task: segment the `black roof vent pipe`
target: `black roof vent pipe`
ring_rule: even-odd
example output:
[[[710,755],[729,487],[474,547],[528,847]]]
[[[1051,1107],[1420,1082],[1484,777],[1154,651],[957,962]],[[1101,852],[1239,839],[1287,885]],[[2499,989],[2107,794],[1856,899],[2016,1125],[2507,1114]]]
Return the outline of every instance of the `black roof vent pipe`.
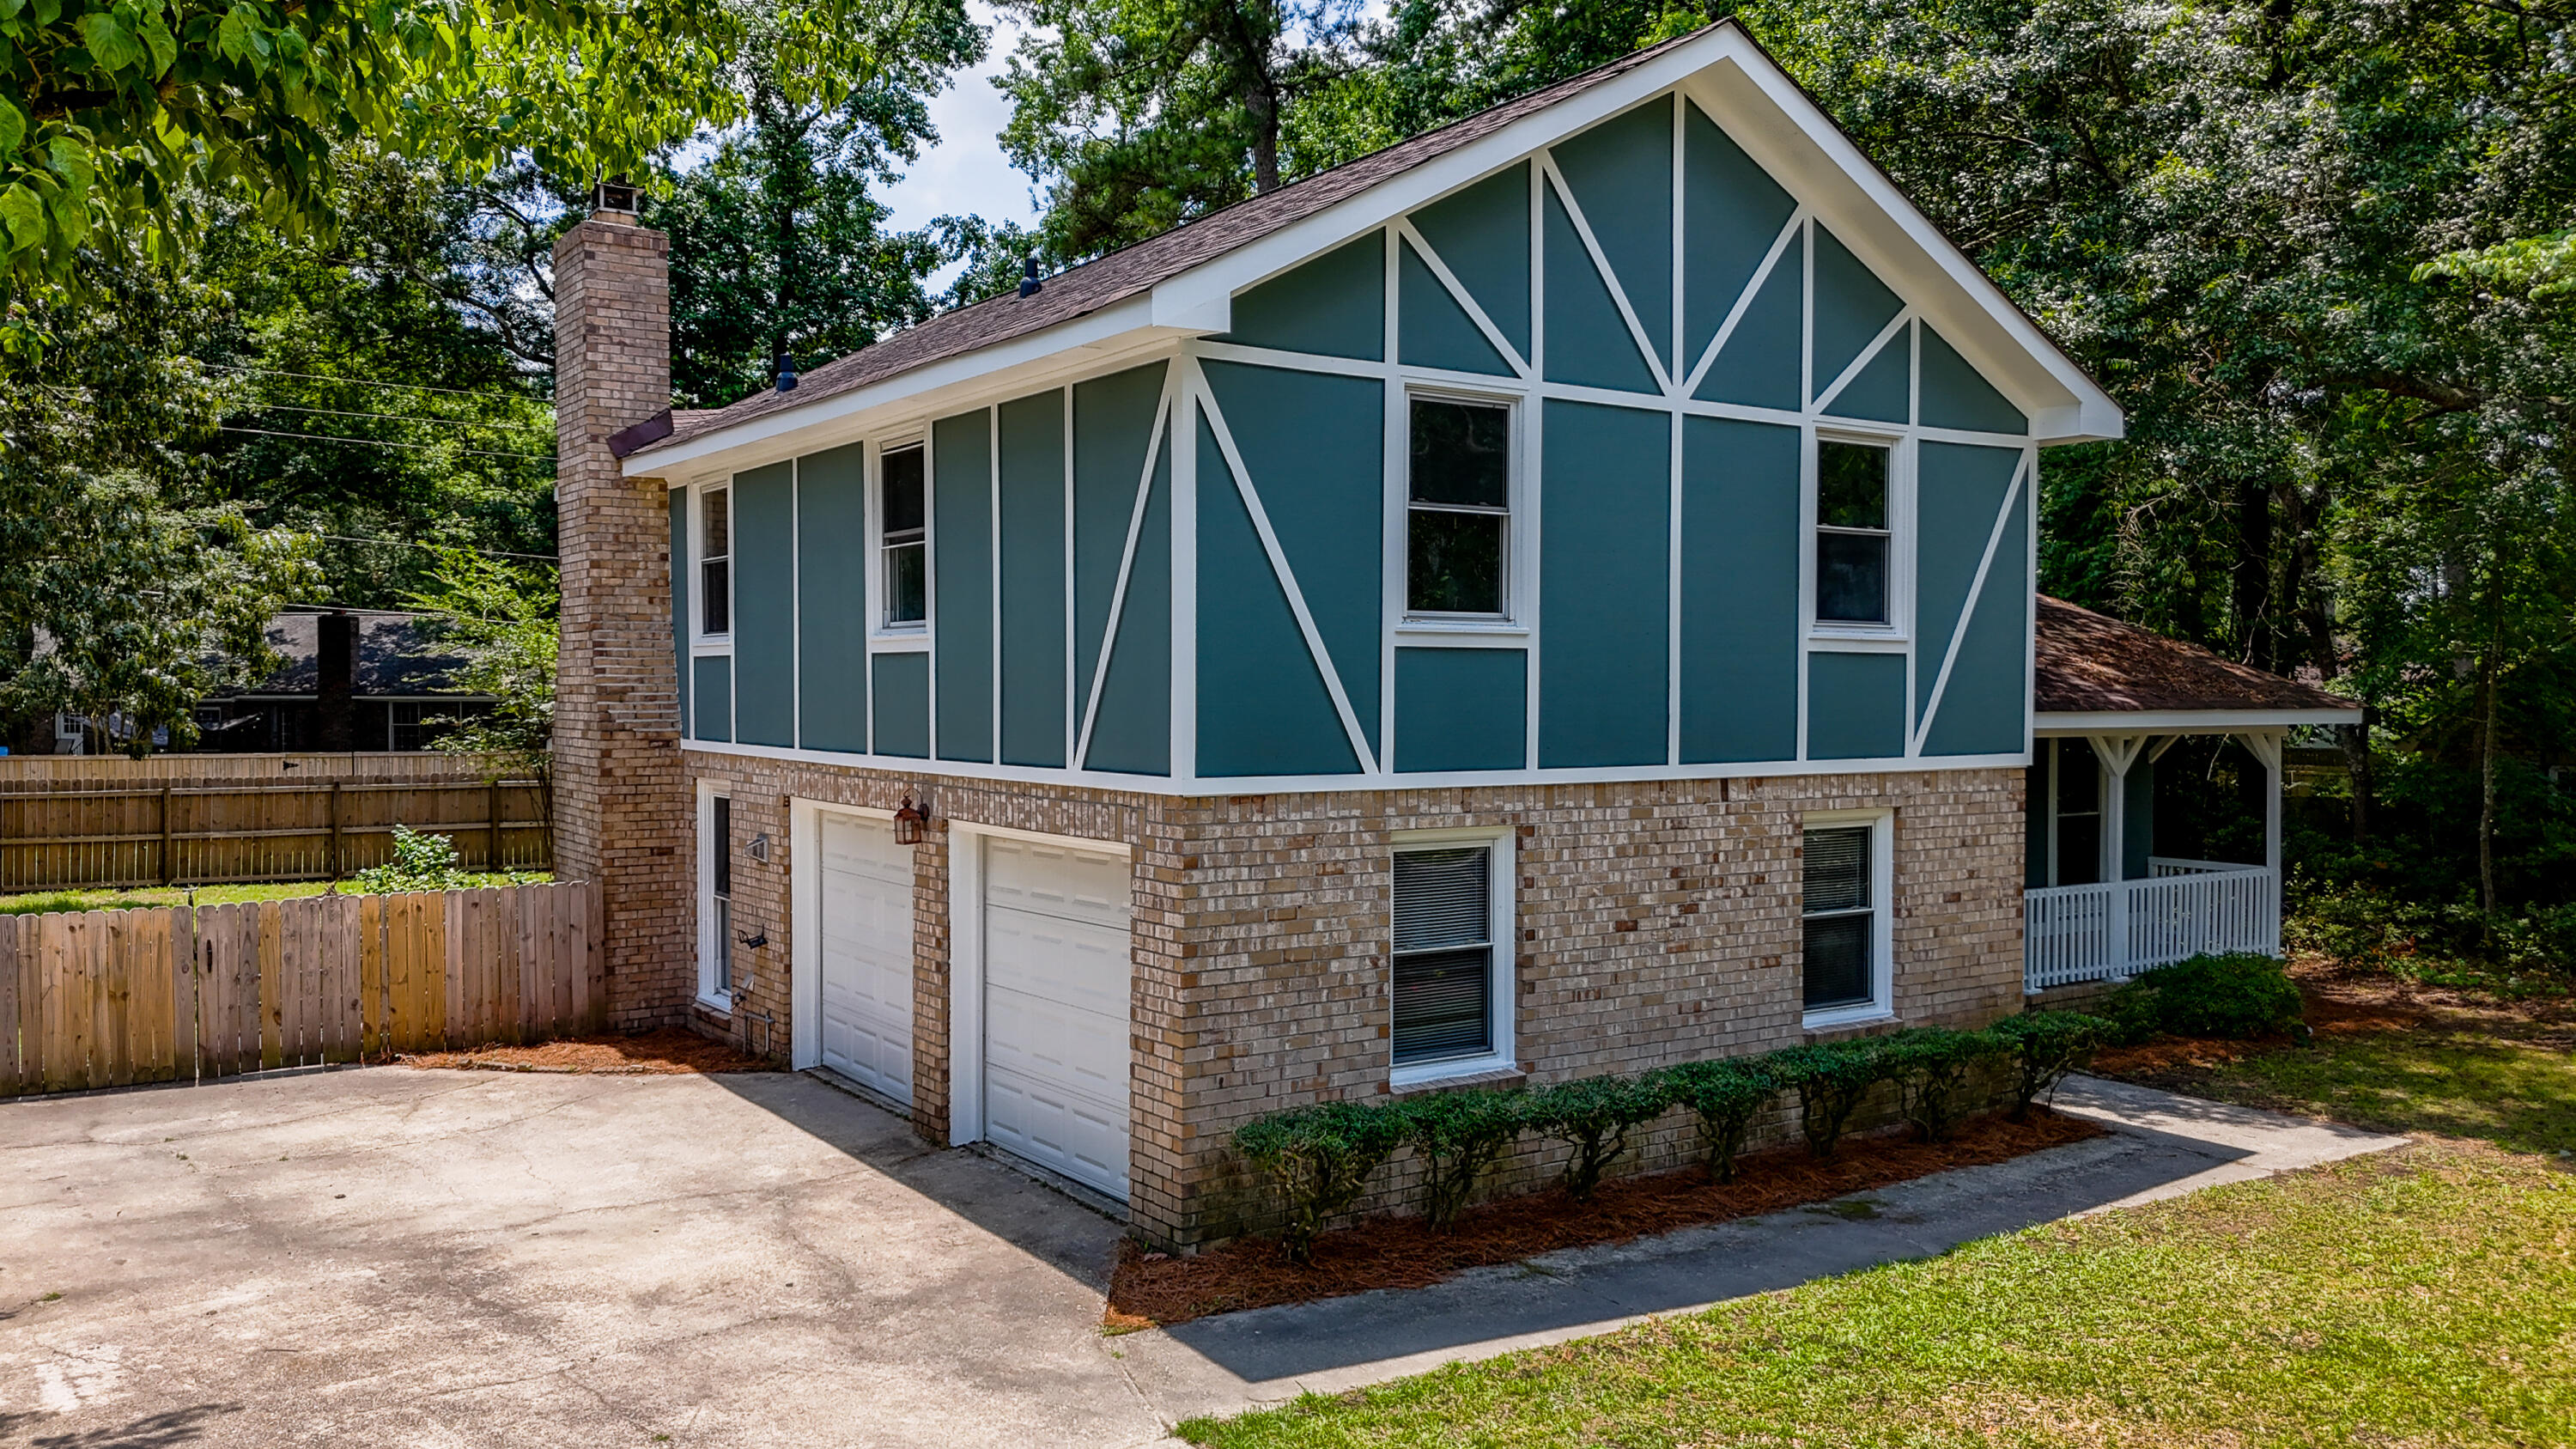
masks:
[[[776,382],[776,390],[782,393],[794,390],[798,382],[798,378],[792,358],[792,354],[782,353],[779,358]]]
[[[1023,299],[1041,292],[1043,284],[1039,279],[1036,259],[1032,255],[1025,258],[1022,277],[1018,287],[1018,295]]]

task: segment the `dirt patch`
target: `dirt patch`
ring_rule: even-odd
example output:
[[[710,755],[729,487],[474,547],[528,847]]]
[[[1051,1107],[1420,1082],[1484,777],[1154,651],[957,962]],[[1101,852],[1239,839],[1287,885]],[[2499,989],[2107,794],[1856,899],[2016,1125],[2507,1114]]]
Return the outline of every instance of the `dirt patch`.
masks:
[[[1818,1162],[1799,1144],[1741,1157],[1735,1183],[1713,1184],[1699,1167],[1603,1183],[1592,1203],[1577,1203],[1559,1186],[1469,1209],[1449,1233],[1433,1233],[1418,1217],[1377,1217],[1319,1237],[1309,1266],[1289,1263],[1274,1240],[1244,1238],[1189,1258],[1147,1252],[1131,1241],[1122,1248],[1102,1325],[1113,1333],[1238,1310],[1343,1296],[1375,1289],[1425,1287],[1469,1268],[1509,1263],[1568,1248],[1621,1242],[1683,1228],[1813,1204],[1955,1168],[2006,1161],[2035,1151],[2103,1135],[2105,1130],[2084,1120],[2039,1109],[2023,1124],[1992,1116],[1972,1121],[1948,1144],[1923,1144],[1892,1135],[1846,1140],[1837,1158]]]
[[[469,1069],[580,1074],[681,1074],[779,1070],[774,1063],[742,1052],[727,1044],[685,1030],[668,1028],[635,1036],[591,1037],[524,1046],[488,1045],[468,1051],[399,1054],[396,1059],[402,1065],[424,1069]]]

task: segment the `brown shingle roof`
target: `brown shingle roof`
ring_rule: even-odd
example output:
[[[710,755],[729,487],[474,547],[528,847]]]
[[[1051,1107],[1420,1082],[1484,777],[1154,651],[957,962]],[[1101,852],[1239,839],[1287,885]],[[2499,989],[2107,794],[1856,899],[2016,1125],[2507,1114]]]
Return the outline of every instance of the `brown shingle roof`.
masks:
[[[645,453],[762,416],[831,398],[906,371],[1068,322],[1151,290],[1155,285],[1306,218],[1425,161],[1455,151],[1525,116],[1634,69],[1705,32],[1694,31],[1235,205],[1046,279],[1043,289],[1028,298],[1008,294],[940,315],[806,373],[792,392],[762,391],[718,410],[675,413],[670,434],[632,447],[631,453]]]
[[[2076,713],[2220,710],[2352,709],[2353,701],[2226,659],[2206,650],[2044,595],[2038,597],[2035,654],[2035,709],[2042,713]]]

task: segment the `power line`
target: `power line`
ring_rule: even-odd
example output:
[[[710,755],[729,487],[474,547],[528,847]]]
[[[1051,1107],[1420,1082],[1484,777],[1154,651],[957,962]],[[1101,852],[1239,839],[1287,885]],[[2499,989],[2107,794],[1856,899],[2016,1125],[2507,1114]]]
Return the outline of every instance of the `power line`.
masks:
[[[308,536],[333,541],[438,550],[457,549],[482,555],[556,563],[559,556],[486,549],[463,545],[445,545],[414,540],[380,539],[317,533]]]
[[[477,397],[520,397],[514,394],[397,383],[375,379],[310,373],[236,365],[207,363],[202,365],[212,369],[395,389]]]
[[[414,450],[436,450],[445,445],[411,443],[336,435],[324,435],[222,425],[218,430],[224,432],[269,436],[310,441],[329,441],[359,445]],[[546,461],[553,461],[553,455],[464,448],[459,448],[452,451],[471,455]]]
[[[251,405],[251,411],[282,411],[343,417],[437,424],[473,428],[500,429],[525,425],[505,423],[485,423],[469,420],[316,408],[288,405],[263,403]]]

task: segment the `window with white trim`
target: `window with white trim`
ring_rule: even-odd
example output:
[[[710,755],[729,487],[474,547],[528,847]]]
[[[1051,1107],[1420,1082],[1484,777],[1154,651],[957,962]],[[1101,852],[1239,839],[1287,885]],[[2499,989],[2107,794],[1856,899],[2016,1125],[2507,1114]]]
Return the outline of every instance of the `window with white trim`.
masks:
[[[700,995],[718,1001],[729,1000],[734,984],[731,885],[732,832],[731,801],[728,796],[712,795],[705,798],[702,814],[702,880],[704,884],[701,952]]]
[[[917,445],[884,452],[880,466],[881,623],[888,628],[922,627],[927,617],[927,486],[925,449]]]
[[[1509,404],[1417,395],[1409,399],[1406,580],[1406,611],[1414,617],[1490,619],[1507,615],[1512,487],[1513,417]]]
[[[1511,1065],[1510,838],[1492,837],[1439,839],[1399,846],[1393,854],[1392,1065],[1398,1078],[1418,1080]]]
[[[730,561],[731,490],[729,486],[702,488],[699,493],[700,635],[711,637],[727,636],[730,631],[731,582]]]
[[[1890,902],[1889,819],[1883,815],[1810,817],[1804,828],[1802,859],[1802,1005],[1808,1022],[1882,1014],[1889,1008]]]
[[[1816,450],[1815,618],[1822,625],[1892,626],[1895,620],[1893,472],[1894,449],[1889,445],[1819,438]]]

